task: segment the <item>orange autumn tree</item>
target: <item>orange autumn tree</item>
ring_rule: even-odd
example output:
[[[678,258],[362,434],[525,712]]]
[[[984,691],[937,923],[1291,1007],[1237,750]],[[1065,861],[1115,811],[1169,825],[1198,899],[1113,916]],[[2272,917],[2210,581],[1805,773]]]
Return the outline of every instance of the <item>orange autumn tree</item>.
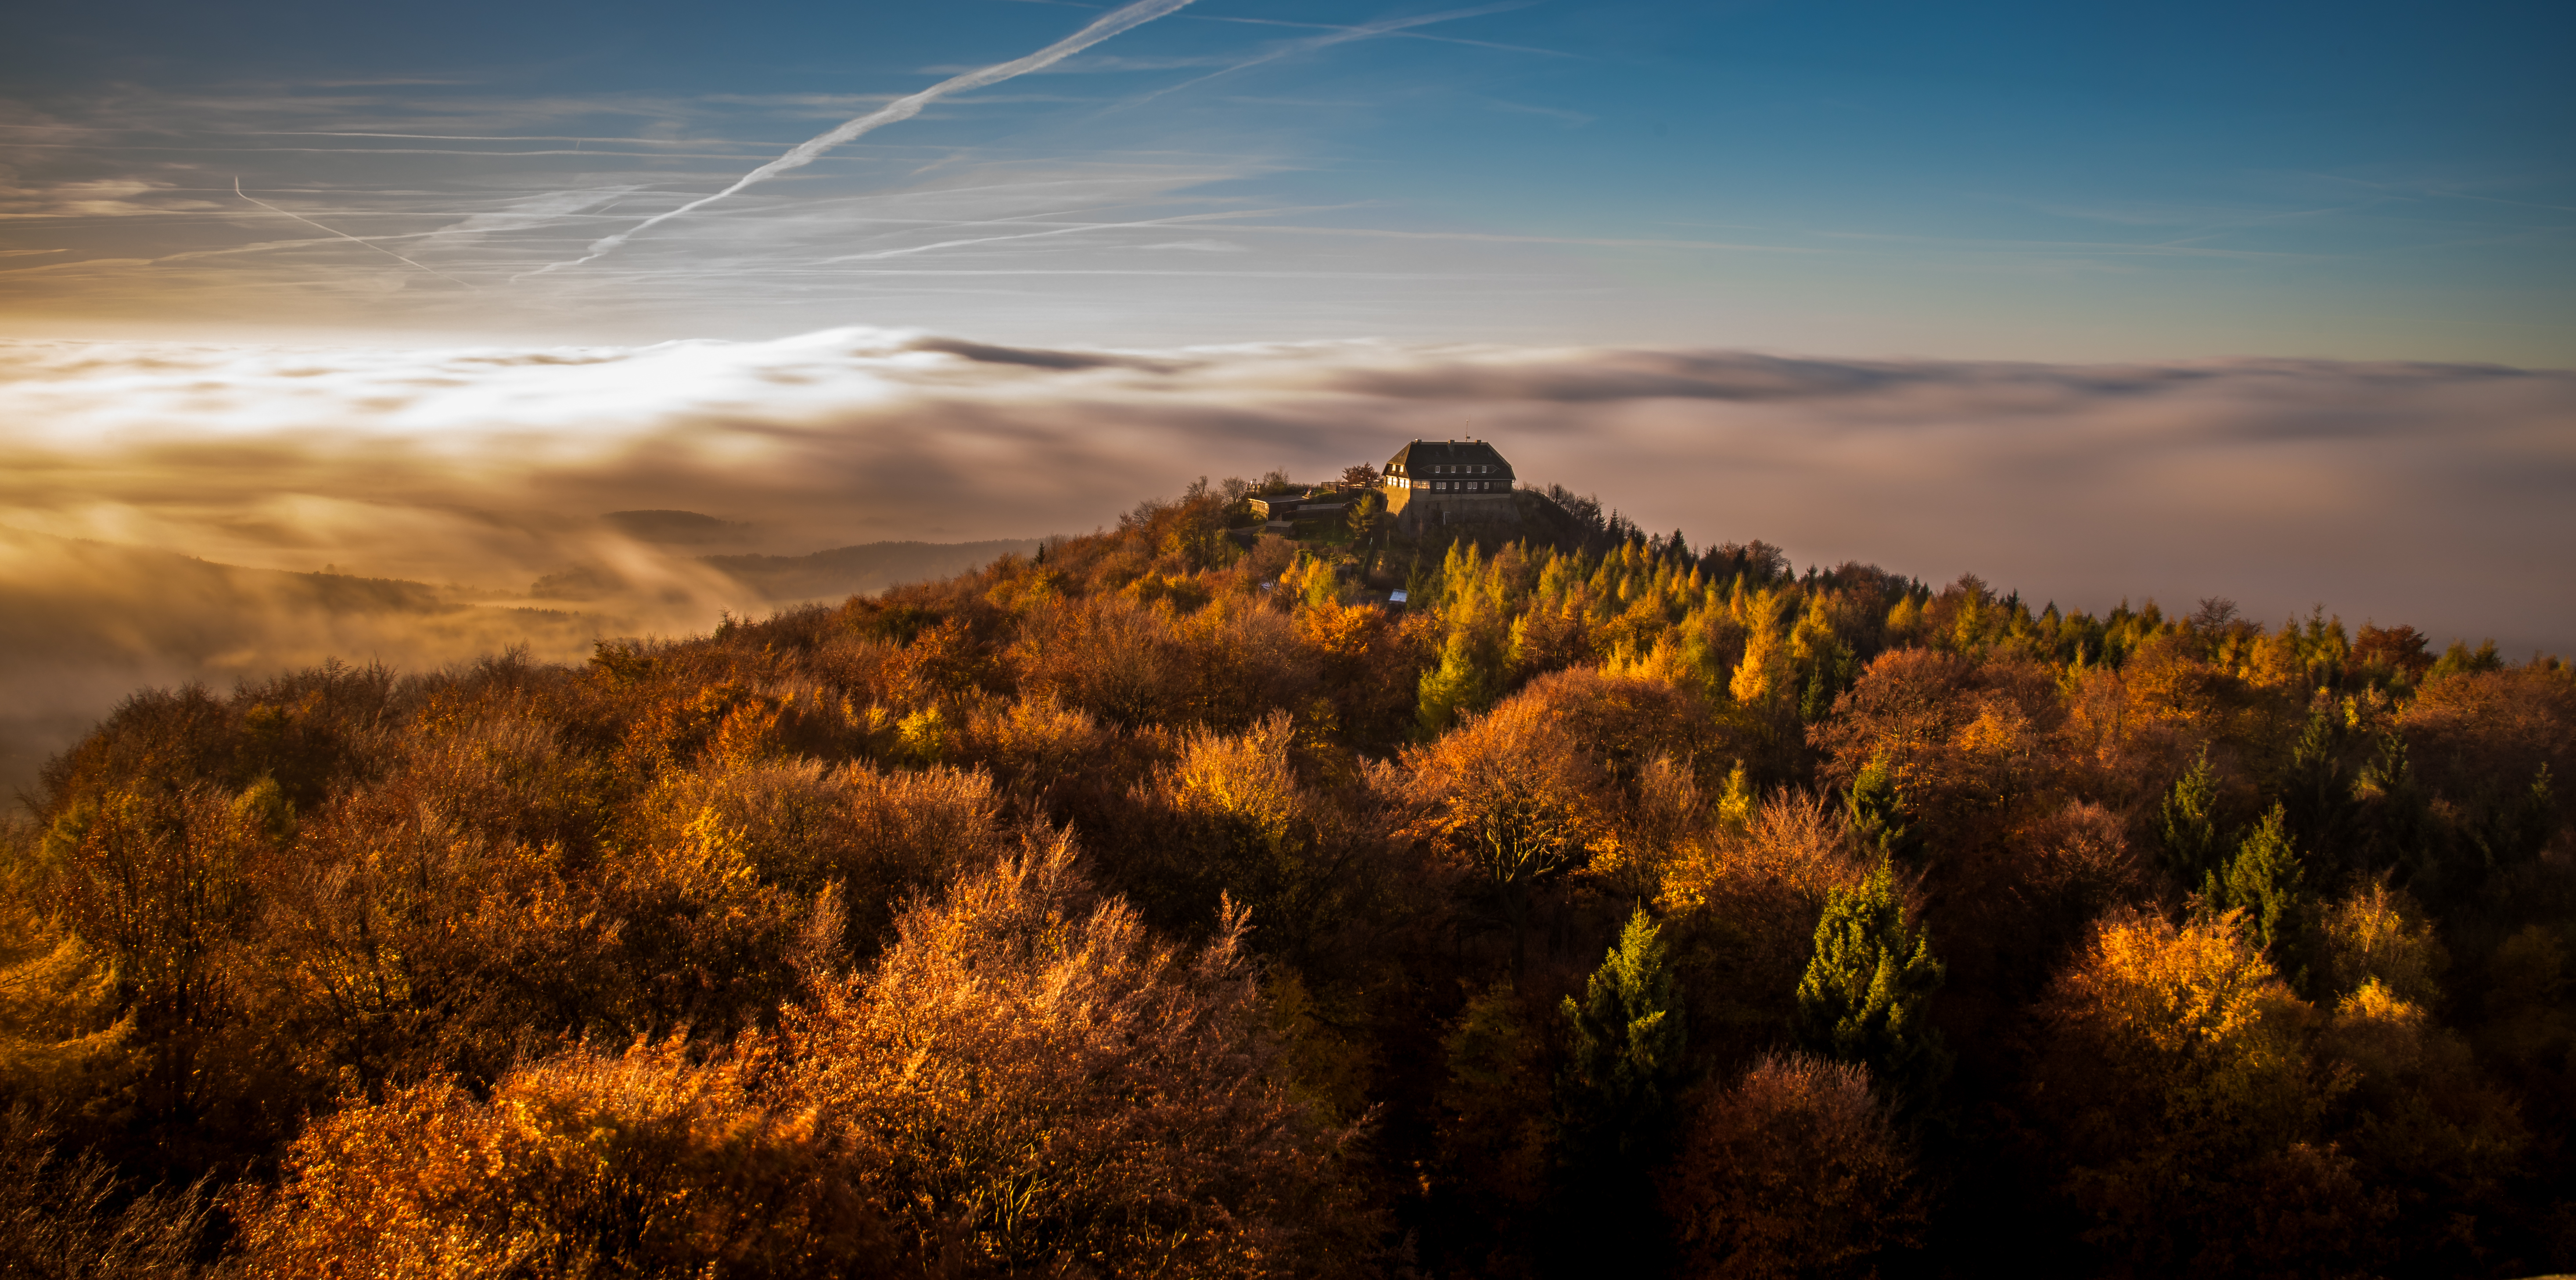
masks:
[[[967,1275],[1076,1267],[1201,1277],[1366,1268],[1377,1225],[1337,1173],[1354,1135],[1297,1102],[1241,952],[1239,919],[1226,921],[1212,944],[1187,954],[1153,942],[1124,903],[1095,896],[1064,841],[989,865],[905,914],[885,955],[857,974],[829,970],[835,915],[817,917],[803,959],[814,988],[779,1037],[750,1037],[703,1055],[679,1037],[608,1054],[586,1045],[512,1069],[486,1100],[442,1080],[411,1087],[317,1123],[289,1150],[284,1184],[240,1200],[250,1270],[257,1275],[474,1273],[843,1275],[901,1270]]]
[[[2319,1019],[2284,983],[2233,912],[2175,924],[2156,914],[2130,910],[2107,916],[2037,1010],[2048,1031],[2045,1064],[2033,1083],[2035,1107],[2050,1123],[2063,1169],[2060,1191],[2093,1222],[2087,1236],[2115,1256],[2145,1268],[2219,1272],[2269,1268],[2302,1256],[2367,1257],[2386,1209],[2325,1131],[2329,1108],[2349,1080],[2312,1052]]]

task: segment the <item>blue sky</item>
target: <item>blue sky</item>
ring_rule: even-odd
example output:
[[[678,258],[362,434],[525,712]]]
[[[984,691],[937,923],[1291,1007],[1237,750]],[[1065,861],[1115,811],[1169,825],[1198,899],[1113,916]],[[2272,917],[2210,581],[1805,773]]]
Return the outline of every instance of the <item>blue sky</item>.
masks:
[[[913,326],[1013,341],[1131,345],[1341,338],[1706,345],[1836,354],[2085,360],[2270,355],[2576,365],[2576,9],[2544,4],[2439,5],[1313,4],[1200,0],[1038,72],[956,96],[576,269],[524,273],[725,184],[794,144],[954,73],[1023,56],[1079,29],[1107,6],[968,0],[937,4],[460,4],[428,9],[313,4],[52,6],[14,18],[0,79],[0,323],[21,334],[380,334],[392,337],[759,338],[842,324]]]

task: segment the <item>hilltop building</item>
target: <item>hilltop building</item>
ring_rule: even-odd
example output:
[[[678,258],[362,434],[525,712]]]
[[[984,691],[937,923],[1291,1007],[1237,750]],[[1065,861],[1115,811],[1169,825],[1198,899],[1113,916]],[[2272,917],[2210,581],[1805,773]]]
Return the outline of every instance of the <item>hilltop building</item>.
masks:
[[[1490,443],[1471,439],[1436,441],[1415,440],[1398,451],[1384,467],[1381,483],[1388,515],[1398,529],[1413,534],[1429,526],[1460,522],[1518,522],[1512,467]]]

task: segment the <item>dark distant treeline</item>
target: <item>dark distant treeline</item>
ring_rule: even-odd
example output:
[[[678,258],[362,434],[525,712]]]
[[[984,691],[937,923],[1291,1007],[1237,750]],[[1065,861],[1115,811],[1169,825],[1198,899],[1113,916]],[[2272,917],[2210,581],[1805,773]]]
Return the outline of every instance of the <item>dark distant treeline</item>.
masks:
[[[2316,616],[2269,628],[2228,608],[2039,611],[1970,577],[1938,590],[1861,564],[1799,574],[1766,543],[1695,550],[1559,491],[1529,541],[1387,547],[1364,507],[1331,549],[1228,537],[1237,485],[1140,507],[1116,528],[952,578],[665,643],[610,643],[578,669],[503,656],[429,676],[329,666],[233,691],[144,691],[53,764],[7,844],[0,991],[0,1274],[492,1276],[1190,1275],[2531,1274],[2575,1265],[2576,813],[2576,670]],[[1369,583],[1409,583],[1409,610],[1370,604]]]

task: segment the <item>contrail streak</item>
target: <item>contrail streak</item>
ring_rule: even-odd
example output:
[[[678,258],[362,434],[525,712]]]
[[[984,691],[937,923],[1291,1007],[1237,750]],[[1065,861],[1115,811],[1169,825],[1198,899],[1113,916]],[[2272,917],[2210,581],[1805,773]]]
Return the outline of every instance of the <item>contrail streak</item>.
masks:
[[[385,254],[422,271],[471,289],[476,287],[457,278],[435,270],[373,242],[332,228],[247,195],[236,176],[235,183],[236,194],[249,202],[337,237],[355,242]]]
[[[1415,32],[1396,32],[1405,38],[1513,52],[1564,58],[1578,58],[1582,56],[1558,50],[1462,38],[1429,35]],[[1297,28],[1325,31],[1347,31],[1353,29],[1343,24],[1287,21],[1283,20],[1201,14],[1192,16],[1200,21]],[[1524,8],[1530,5],[1522,4],[1510,7]]]
[[[1411,34],[1409,28],[1530,7],[1531,0],[1513,1],[1410,18],[1392,19],[1355,26],[1330,27],[1327,34],[1287,42],[1263,54],[1213,72],[1145,94],[1106,110],[1123,110],[1190,87],[1295,54],[1311,52],[1343,43],[1382,36]]]
[[[822,259],[818,265],[885,259],[946,249],[1001,242],[1061,236],[1093,231],[1161,227],[1243,217],[1262,216],[1272,211],[1243,211],[1198,214],[1125,222],[1086,223],[1035,231],[957,239],[921,245],[866,252]]]
[[[629,230],[594,241],[585,257],[540,267],[513,280],[591,262],[654,226],[726,198],[776,174],[807,165],[827,150],[891,123],[908,120],[942,97],[1004,81],[1048,66],[1129,29],[1178,10],[1192,0],[1138,0],[1102,16],[1069,37],[1025,57],[955,76],[834,128],[741,177],[726,189],[646,219]]]

